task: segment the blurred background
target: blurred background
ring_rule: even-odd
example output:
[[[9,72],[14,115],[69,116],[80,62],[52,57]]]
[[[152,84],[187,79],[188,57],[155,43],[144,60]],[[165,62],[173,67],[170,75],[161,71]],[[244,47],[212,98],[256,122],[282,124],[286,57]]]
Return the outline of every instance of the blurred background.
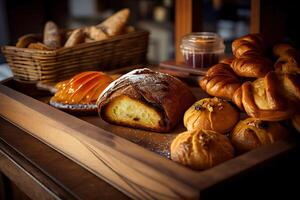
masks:
[[[174,36],[175,0],[28,0],[24,1],[20,0],[0,0],[0,45],[15,45],[18,38],[25,34],[32,33],[42,33],[45,21],[52,20],[62,28],[74,28],[98,23],[118,10],[126,7],[131,9],[131,14],[129,24],[139,28],[151,31],[148,53],[148,57],[149,61],[156,63],[160,61],[174,59]],[[250,1],[246,0],[203,0],[202,27],[203,31],[211,31],[219,33],[224,39],[226,44],[230,45],[233,39],[249,32]],[[6,62],[1,54],[0,59],[0,63]],[[228,53],[230,48],[226,48]]]

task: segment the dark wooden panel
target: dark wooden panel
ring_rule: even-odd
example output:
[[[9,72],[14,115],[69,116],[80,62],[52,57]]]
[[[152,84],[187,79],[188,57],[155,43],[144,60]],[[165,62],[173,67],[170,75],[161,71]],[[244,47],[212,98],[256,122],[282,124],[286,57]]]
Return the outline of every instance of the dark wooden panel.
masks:
[[[18,163],[19,167],[28,172],[31,177],[37,180],[49,190],[59,197],[67,199],[127,199],[129,198],[105,182],[54,150],[39,141],[23,131],[1,118],[0,119],[0,146],[2,151],[11,158]],[[28,182],[22,182],[17,185],[26,193],[32,193],[34,188],[37,187],[30,184],[30,189],[26,188]],[[9,170],[13,170],[13,165],[6,165],[11,167]],[[10,179],[15,172],[11,171]],[[10,163],[7,160],[6,163]]]

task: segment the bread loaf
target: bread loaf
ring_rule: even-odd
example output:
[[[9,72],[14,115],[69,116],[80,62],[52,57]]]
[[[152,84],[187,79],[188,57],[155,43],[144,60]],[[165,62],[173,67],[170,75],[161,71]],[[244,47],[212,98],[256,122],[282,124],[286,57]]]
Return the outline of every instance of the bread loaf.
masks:
[[[100,96],[97,102],[100,116],[106,121],[110,123],[138,128],[160,132],[168,132],[182,119],[184,112],[190,105],[194,103],[195,98],[187,86],[175,77],[163,73],[155,72],[149,69],[136,69],[122,76],[110,84]]]
[[[45,25],[44,30],[44,34],[43,43],[51,48],[56,49],[61,47],[61,38],[58,27],[57,26],[54,22],[50,21],[48,21]]]

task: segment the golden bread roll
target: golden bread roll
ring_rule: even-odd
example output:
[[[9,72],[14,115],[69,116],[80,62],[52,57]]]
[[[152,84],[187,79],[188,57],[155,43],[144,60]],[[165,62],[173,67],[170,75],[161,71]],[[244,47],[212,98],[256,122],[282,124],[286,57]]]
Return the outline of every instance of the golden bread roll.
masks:
[[[65,44],[64,47],[69,47],[74,46],[83,42],[84,42],[85,36],[85,34],[83,30],[81,29],[76,29],[74,30],[73,30],[71,34]]]
[[[240,58],[241,56],[246,54],[257,55],[263,55],[263,54],[265,50],[265,45],[261,34],[250,34],[246,35],[233,41],[232,46],[232,51],[234,55],[236,58]]]
[[[232,97],[234,93],[241,85],[241,83],[239,79],[235,74],[228,64],[220,63],[215,65],[208,70],[206,74],[199,82],[200,87],[206,92],[210,95],[227,99],[232,99]]]
[[[215,97],[213,98],[205,98],[196,102],[185,112],[184,117],[184,124],[187,130],[200,129],[211,130],[219,133],[224,134],[230,131],[235,125],[239,120],[239,112],[232,106],[226,101]]]
[[[33,34],[28,34],[26,35],[25,35],[19,38],[16,44],[16,47],[23,48],[27,48],[31,43],[35,43],[39,41],[40,38],[39,38]]]
[[[123,30],[127,22],[129,17],[130,11],[129,9],[122,9],[101,23],[101,24],[97,25],[97,27],[101,28],[108,36],[114,36],[120,34]]]
[[[233,63],[234,58],[232,57],[228,58],[225,58],[219,61],[219,63],[230,65],[231,65],[232,61]]]
[[[160,132],[168,132],[181,120],[186,109],[195,102],[195,98],[187,86],[178,79],[172,76],[162,73],[153,71],[147,68],[134,70],[122,76],[111,83],[99,97],[97,102],[101,118],[110,123],[149,130]]]
[[[93,41],[99,41],[107,39],[109,36],[100,28],[96,26],[89,26],[91,27],[86,27],[84,30],[84,31],[88,38],[92,40]]]
[[[264,77],[267,73],[273,69],[273,65],[271,61],[267,58],[260,55],[256,55],[246,54],[247,55],[242,55],[242,56],[233,60],[230,66],[237,75],[243,77],[251,77],[255,78]]]
[[[196,129],[181,133],[172,141],[170,151],[172,160],[181,164],[197,170],[204,170],[212,167],[234,157],[234,149],[229,140],[226,136],[212,131],[204,130],[196,130]]]
[[[277,121],[286,119],[290,118],[297,109],[299,110],[300,92],[300,86],[299,79],[295,76],[291,74],[277,74],[274,72],[269,72],[264,78],[260,78],[251,83],[252,82],[246,82],[234,93],[233,98],[234,103],[242,110],[245,110],[249,116],[263,120],[270,121]]]
[[[46,50],[51,51],[49,50],[53,50],[53,48],[49,48],[51,47],[45,45],[45,44],[38,42],[34,43],[32,43],[28,45],[28,48],[31,49]]]
[[[59,32],[59,30],[57,26],[54,22],[50,21],[48,21],[45,25],[44,30],[44,34],[43,43],[49,47],[55,49],[60,48],[62,46],[61,41],[61,36]]]
[[[278,56],[278,58],[274,66],[277,73],[291,73],[300,74],[300,55],[298,51],[288,44],[278,44],[274,46],[273,51],[274,55],[277,56]]]
[[[278,122],[268,122],[253,118],[247,118],[247,119],[240,121],[236,126],[230,136],[232,144],[233,144],[237,151],[241,153],[246,152],[264,145],[273,143],[276,141],[286,138],[288,134],[287,130]]]
[[[68,110],[72,111],[85,112],[97,112],[97,108],[96,103],[98,97],[107,86],[113,81],[111,77],[101,72],[95,71],[86,71],[88,72],[83,72],[75,76],[68,80],[57,83],[55,87],[56,87],[57,91],[54,96],[50,100],[50,105],[51,105],[60,109],[68,111]]]

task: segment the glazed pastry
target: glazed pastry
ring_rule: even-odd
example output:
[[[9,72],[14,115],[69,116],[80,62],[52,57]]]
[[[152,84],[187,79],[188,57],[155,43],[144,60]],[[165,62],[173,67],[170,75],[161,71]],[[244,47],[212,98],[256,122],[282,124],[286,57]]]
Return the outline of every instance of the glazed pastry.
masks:
[[[153,71],[147,68],[134,70],[120,77],[110,84],[100,96],[97,102],[100,116],[106,121],[110,123],[160,132],[169,132],[182,118],[185,110],[195,102],[195,98],[187,86],[178,79],[172,76],[166,74]]]
[[[251,118],[247,118],[247,119],[240,121],[236,126],[231,134],[230,138],[232,143],[237,150],[237,151],[241,153],[246,152],[264,145],[273,143],[279,140],[285,139],[288,135],[287,130],[281,125],[277,122],[268,122],[257,119]]]
[[[242,77],[250,77],[254,78],[263,77],[270,71],[273,69],[272,63],[269,59],[259,55],[255,55],[247,54],[246,55],[242,55],[240,58],[236,59],[233,60],[230,66],[234,71],[236,74]]]
[[[206,74],[199,82],[200,87],[206,92],[210,95],[227,99],[232,99],[233,93],[240,87],[241,83],[239,79],[235,74],[228,64],[220,63],[215,65],[208,70]]]
[[[232,51],[234,55],[236,58],[240,58],[243,55],[247,55],[245,54],[252,55],[263,55],[265,50],[265,45],[263,40],[262,35],[258,34],[250,34],[246,35],[233,41],[232,46]]]
[[[233,100],[238,107],[242,110],[245,110],[249,116],[263,120],[270,121],[277,121],[287,119],[291,117],[293,113],[299,109],[300,93],[300,86],[299,79],[295,76],[291,74],[285,74],[279,75],[274,72],[269,72],[264,78],[260,78],[251,83],[252,82],[246,82],[235,92],[233,96]]]
[[[102,24],[97,25],[97,27],[101,28],[106,35],[110,36],[114,36],[120,34],[123,30],[127,22],[129,17],[130,11],[129,9],[122,9],[101,23]]]
[[[75,29],[71,34],[65,44],[64,47],[69,47],[74,46],[83,42],[84,42],[85,36],[85,35],[82,29]]]
[[[97,108],[96,103],[98,97],[101,93],[113,80],[107,75],[101,72],[93,71],[84,72],[79,74],[75,76],[69,80],[60,82],[56,85],[57,91],[54,96],[50,100],[50,105],[68,111],[72,111],[80,113],[81,112],[97,112]]]
[[[172,142],[170,150],[171,150],[171,158],[172,160],[181,164],[197,170],[204,170],[212,167],[234,157],[234,149],[229,140],[226,136],[212,131],[204,130],[199,130],[195,129],[195,130],[186,131],[178,135]]]
[[[230,131],[235,125],[239,119],[239,112],[232,106],[226,101],[215,97],[216,98],[205,98],[196,102],[185,112],[184,117],[184,124],[187,130],[200,129],[211,130],[219,133],[224,134]]]
[[[299,52],[291,46],[287,44],[279,44],[274,46],[273,51],[274,55],[278,57],[278,58],[274,66],[277,73],[291,73],[300,74],[300,56]]]
[[[61,46],[61,37],[57,26],[54,22],[50,21],[48,21],[45,25],[44,30],[44,34],[43,43],[49,47],[55,49],[60,48]]]

